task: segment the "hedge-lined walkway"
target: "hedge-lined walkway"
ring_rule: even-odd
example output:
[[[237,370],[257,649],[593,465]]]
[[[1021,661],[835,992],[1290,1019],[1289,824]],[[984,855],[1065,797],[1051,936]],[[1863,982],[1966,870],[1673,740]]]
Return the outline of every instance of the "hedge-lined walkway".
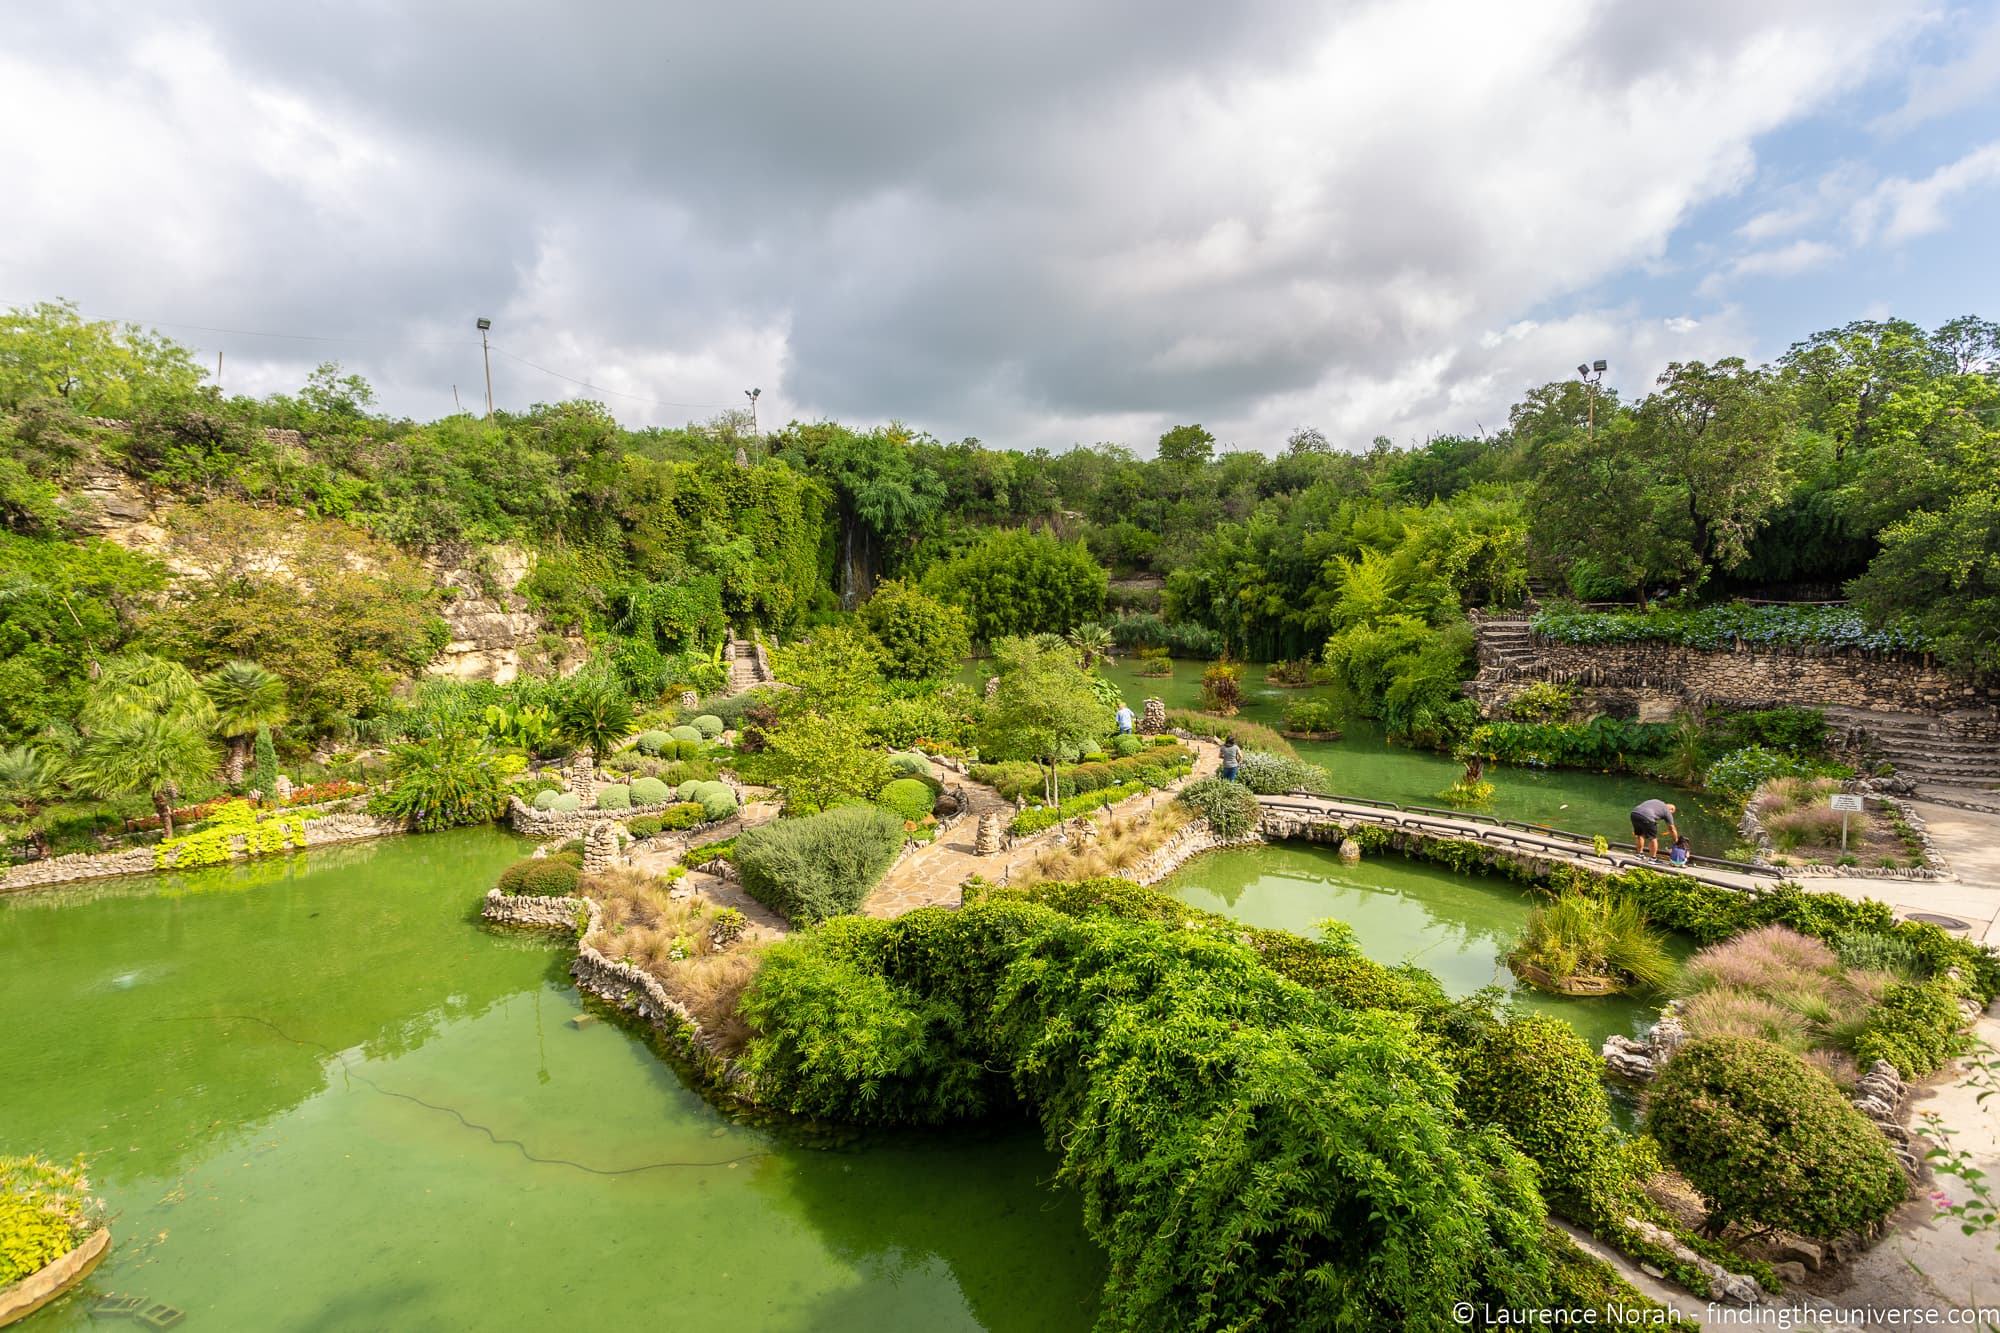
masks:
[[[1013,803],[992,787],[967,779],[962,782],[971,810],[946,836],[916,851],[892,869],[863,902],[861,913],[872,917],[893,918],[923,906],[959,906],[963,882],[976,875],[999,883],[1015,870],[1032,862],[1053,836],[1023,840],[1010,849],[986,857],[974,854],[979,817],[992,811],[1007,819],[1013,814]],[[1193,773],[1162,790],[1169,793],[1185,782],[1217,772],[1219,747],[1209,740],[1189,740],[1184,742],[1197,753]],[[1112,813],[1137,808],[1134,804],[1161,798],[1161,792],[1145,792],[1106,809]]]

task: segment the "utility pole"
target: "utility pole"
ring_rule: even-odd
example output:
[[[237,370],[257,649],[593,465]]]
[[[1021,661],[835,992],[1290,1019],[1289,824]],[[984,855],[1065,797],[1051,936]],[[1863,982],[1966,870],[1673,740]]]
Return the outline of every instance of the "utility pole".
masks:
[[[493,414],[493,400],[488,333],[492,325],[491,319],[484,317],[479,317],[476,322],[482,338],[482,355],[485,371],[486,393],[486,416],[489,421]]]
[[[751,433],[753,437],[757,435],[757,405],[761,392],[761,388],[753,388],[745,391],[745,395],[749,402]]]
[[[455,414],[462,414],[463,410],[456,384],[455,383],[451,386],[453,391],[455,410]]]
[[[1588,364],[1578,364],[1578,373],[1587,390],[1587,438],[1594,441],[1594,412],[1598,386],[1607,368],[1607,360],[1599,358]]]
[[[222,349],[218,348],[217,356],[216,381],[218,389],[221,387],[224,354]]]

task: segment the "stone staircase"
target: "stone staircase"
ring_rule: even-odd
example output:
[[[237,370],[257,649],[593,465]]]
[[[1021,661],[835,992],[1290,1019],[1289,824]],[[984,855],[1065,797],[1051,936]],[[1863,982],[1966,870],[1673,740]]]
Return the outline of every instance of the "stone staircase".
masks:
[[[1523,618],[1489,618],[1478,621],[1476,655],[1481,671],[1504,677],[1532,667],[1535,663],[1537,655],[1531,641],[1530,620]]]
[[[1962,808],[2000,814],[2000,741],[1979,738],[1984,713],[1922,715],[1825,705],[1824,711],[1832,736],[1873,759],[1894,765],[1897,775],[1917,783],[1919,798]]]
[[[727,667],[728,673],[727,694],[735,695],[769,682],[770,676],[763,656],[754,641],[733,639],[728,648]]]

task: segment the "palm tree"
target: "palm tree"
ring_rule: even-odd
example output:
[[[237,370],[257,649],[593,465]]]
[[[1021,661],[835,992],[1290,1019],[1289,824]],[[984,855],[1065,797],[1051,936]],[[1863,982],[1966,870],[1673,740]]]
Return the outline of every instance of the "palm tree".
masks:
[[[92,685],[82,711],[81,720],[85,731],[93,733],[113,728],[142,716],[166,716],[208,732],[216,723],[216,707],[193,674],[180,664],[140,652],[116,657],[105,664],[101,677]]]
[[[608,755],[631,729],[633,714],[632,704],[619,683],[608,675],[580,672],[567,682],[555,708],[560,727],[568,739],[598,756]]]
[[[228,746],[224,778],[233,788],[242,782],[252,738],[260,728],[280,726],[288,716],[285,685],[282,680],[256,662],[235,659],[203,677],[201,685],[216,710],[215,732],[224,738]]]
[[[1090,670],[1101,660],[1108,662],[1112,659],[1113,638],[1108,628],[1096,622],[1088,622],[1079,625],[1070,631],[1067,641],[1077,652],[1083,669]]]
[[[149,797],[162,820],[165,837],[173,837],[172,805],[182,787],[208,779],[216,770],[216,754],[208,739],[209,728],[170,714],[156,713],[123,719],[93,732],[83,745],[72,775],[80,786],[105,799],[138,794]]]
[[[59,791],[58,764],[47,754],[28,744],[0,748],[0,803],[18,813],[25,834],[33,841],[40,857],[48,857],[50,850],[46,831],[37,820],[43,805]]]

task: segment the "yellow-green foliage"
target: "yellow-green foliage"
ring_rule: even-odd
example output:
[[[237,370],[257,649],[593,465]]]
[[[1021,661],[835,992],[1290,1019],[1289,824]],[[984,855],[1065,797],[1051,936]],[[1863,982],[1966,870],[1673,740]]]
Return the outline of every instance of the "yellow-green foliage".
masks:
[[[305,815],[280,811],[261,813],[247,801],[236,800],[219,807],[198,831],[156,845],[155,862],[159,868],[184,869],[223,864],[234,858],[236,838],[243,839],[242,851],[251,858],[294,847],[305,847]]]
[[[89,1197],[89,1182],[84,1176],[81,1162],[66,1167],[32,1156],[0,1158],[0,1289],[33,1274],[78,1245],[94,1227],[95,1202]]]

